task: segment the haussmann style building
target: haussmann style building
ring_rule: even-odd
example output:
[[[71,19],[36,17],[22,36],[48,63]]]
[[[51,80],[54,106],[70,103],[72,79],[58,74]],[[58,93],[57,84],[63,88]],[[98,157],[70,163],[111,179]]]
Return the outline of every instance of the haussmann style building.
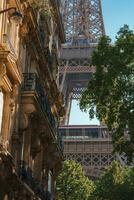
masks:
[[[62,143],[58,130],[59,122],[64,115],[64,107],[62,95],[58,88],[57,80],[58,76],[58,69],[59,63],[58,56],[60,44],[64,42],[64,32],[61,19],[60,8],[60,0],[0,0],[0,200],[40,200],[45,200],[56,199],[55,190],[56,178],[61,168],[63,160]]]

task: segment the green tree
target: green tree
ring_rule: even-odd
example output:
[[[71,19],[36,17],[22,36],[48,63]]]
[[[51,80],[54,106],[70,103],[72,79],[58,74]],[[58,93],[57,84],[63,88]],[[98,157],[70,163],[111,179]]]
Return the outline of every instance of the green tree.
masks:
[[[125,152],[128,157],[128,160],[132,161],[131,160],[134,155],[134,32],[126,25],[120,29],[117,35],[116,40],[114,45],[111,44],[111,39],[106,36],[102,37],[95,52],[93,53],[92,58],[92,62],[93,66],[96,66],[96,71],[89,82],[88,87],[82,95],[80,102],[80,108],[84,111],[88,111],[91,119],[96,115],[99,120],[107,125],[112,134],[114,147],[115,151],[121,152]]]
[[[63,168],[60,174],[57,179],[57,193],[59,198],[57,199],[62,200],[88,200],[92,191],[93,191],[94,187],[94,186],[93,182],[88,179],[84,174],[84,173],[80,164],[76,163],[73,161],[66,160],[64,163]]]
[[[126,166],[127,167],[123,167],[116,161],[114,161],[110,167],[104,172],[96,183],[96,187],[94,191],[93,190],[92,199],[95,200],[134,200],[134,169],[132,169]]]

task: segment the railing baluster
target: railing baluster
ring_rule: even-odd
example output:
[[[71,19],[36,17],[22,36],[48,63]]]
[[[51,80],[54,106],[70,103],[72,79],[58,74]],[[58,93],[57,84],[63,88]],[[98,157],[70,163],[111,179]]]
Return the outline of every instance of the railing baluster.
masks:
[[[33,176],[33,172],[32,172],[31,168],[26,165],[25,161],[20,161],[18,165],[18,168],[17,173],[21,180],[25,182],[34,192],[37,195],[43,200],[46,199],[50,200],[51,198],[51,194],[47,191],[44,190],[44,189],[37,181]]]
[[[56,136],[57,133],[56,122],[53,115],[51,111],[50,104],[49,104],[47,96],[46,96],[44,91],[43,86],[40,81],[37,75],[38,74],[32,73],[25,73],[23,74],[24,78],[23,84],[22,86],[22,90],[26,92],[30,91],[34,91],[36,92],[38,101],[41,108],[41,109],[46,116],[47,114],[47,117],[52,129],[55,133]],[[59,144],[61,144],[60,142]],[[61,148],[62,150],[62,147]]]

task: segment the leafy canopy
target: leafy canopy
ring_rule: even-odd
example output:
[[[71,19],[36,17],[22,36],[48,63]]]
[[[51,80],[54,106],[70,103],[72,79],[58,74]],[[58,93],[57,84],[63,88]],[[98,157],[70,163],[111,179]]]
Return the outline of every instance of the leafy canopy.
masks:
[[[84,111],[88,111],[91,119],[96,115],[99,120],[107,125],[109,130],[112,132],[113,142],[115,151],[121,152],[125,152],[127,156],[130,161],[134,155],[134,33],[126,24],[117,34],[116,40],[114,45],[111,44],[111,39],[106,36],[102,37],[95,52],[93,53],[92,58],[92,64],[96,67],[96,71],[89,82],[88,87],[82,95],[80,102],[80,108]]]
[[[84,173],[80,164],[76,163],[73,161],[66,160],[64,163],[63,168],[60,174],[57,179],[57,187],[58,199],[61,200],[88,200],[92,191],[93,191],[94,187],[94,186],[93,182],[88,179],[84,174]]]
[[[114,161],[108,169],[104,172],[96,183],[96,185],[95,189],[92,194],[92,199],[95,200],[134,200],[134,169],[127,167],[123,167],[116,161]]]
[[[57,189],[58,199],[61,200],[134,200],[134,168],[131,168],[127,166],[124,167],[120,165],[118,161],[113,161],[111,165],[105,169],[105,171],[100,175],[99,179],[94,182],[90,180],[86,177],[84,175],[80,164],[78,164],[73,161],[66,160],[64,163],[63,168],[58,178],[57,179]]]

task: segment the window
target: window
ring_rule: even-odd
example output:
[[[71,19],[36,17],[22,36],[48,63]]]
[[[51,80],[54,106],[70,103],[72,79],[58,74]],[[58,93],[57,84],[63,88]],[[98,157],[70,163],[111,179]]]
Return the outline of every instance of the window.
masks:
[[[98,128],[89,128],[85,129],[85,136],[91,138],[98,138],[99,134],[98,136]]]
[[[3,14],[1,14],[0,17],[0,43],[2,43],[2,39],[3,27]],[[1,0],[0,3],[0,10],[3,10],[4,8],[4,0]]]
[[[78,138],[79,135],[81,138],[82,134],[82,129],[78,128],[79,129],[75,128],[77,129],[73,128],[71,129],[69,129],[69,137],[70,135],[73,139],[74,136],[74,138]]]
[[[0,92],[0,135],[1,133],[2,121],[3,107],[3,102],[4,104],[3,98],[3,94],[1,90]]]
[[[51,194],[51,189],[52,179],[52,175],[51,171],[49,171],[48,176],[48,190]]]

